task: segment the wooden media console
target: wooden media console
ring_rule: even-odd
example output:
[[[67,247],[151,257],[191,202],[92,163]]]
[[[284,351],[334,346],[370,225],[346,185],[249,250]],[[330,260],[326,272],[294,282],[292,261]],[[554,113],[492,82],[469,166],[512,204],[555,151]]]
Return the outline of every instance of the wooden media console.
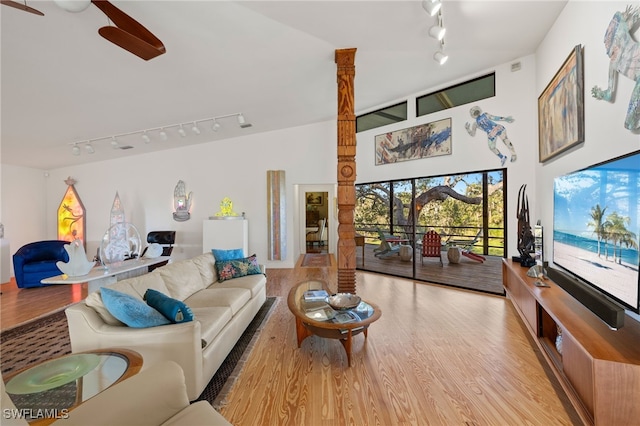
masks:
[[[588,309],[549,279],[543,280],[550,287],[538,287],[534,284],[537,279],[526,276],[528,269],[508,259],[503,259],[503,285],[516,310],[578,413],[587,425],[626,425],[637,424],[640,420],[640,323],[627,316],[624,327],[614,331]],[[561,353],[555,343],[559,332],[562,336]]]

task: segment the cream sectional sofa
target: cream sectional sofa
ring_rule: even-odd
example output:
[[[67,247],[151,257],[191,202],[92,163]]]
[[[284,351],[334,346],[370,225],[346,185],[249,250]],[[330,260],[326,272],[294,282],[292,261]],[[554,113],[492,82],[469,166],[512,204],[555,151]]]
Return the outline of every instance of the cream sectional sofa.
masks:
[[[212,253],[206,253],[194,258],[171,263],[144,275],[116,282],[109,287],[142,300],[147,289],[152,288],[176,299],[181,300],[191,308],[195,317],[193,321],[147,328],[130,328],[111,315],[102,302],[100,291],[91,294],[84,300],[66,309],[72,352],[78,352],[101,348],[120,347],[131,349],[140,353],[143,358],[143,369],[163,361],[175,361],[184,371],[188,397],[193,401],[200,395],[266,299],[266,278],[264,274],[249,275],[218,282]]]

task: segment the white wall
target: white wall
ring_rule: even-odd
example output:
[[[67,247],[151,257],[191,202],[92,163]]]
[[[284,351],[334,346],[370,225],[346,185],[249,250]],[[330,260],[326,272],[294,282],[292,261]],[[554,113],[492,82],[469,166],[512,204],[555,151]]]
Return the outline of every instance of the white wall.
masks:
[[[507,248],[509,255],[517,255],[517,237],[515,215],[517,208],[517,194],[521,185],[526,184],[530,199],[534,196],[536,183],[534,173],[537,156],[537,106],[535,102],[535,59],[533,54],[506,64],[502,64],[459,81],[454,81],[442,87],[433,87],[408,98],[408,120],[403,122],[374,129],[357,135],[357,183],[373,182],[388,179],[399,179],[416,177],[431,176],[500,168],[500,159],[488,149],[487,134],[479,128],[473,138],[465,129],[465,123],[473,121],[469,113],[470,108],[477,105],[484,111],[497,116],[511,116],[516,120],[512,123],[498,122],[505,126],[508,137],[512,142],[518,157],[516,161],[505,163],[508,184],[507,193],[507,229],[508,235]],[[439,120],[445,118],[452,118],[452,154],[449,155],[375,166],[375,155],[374,142],[375,136],[389,132]],[[416,118],[415,107],[415,99],[423,94],[437,91],[451,85],[490,73],[495,71],[496,79],[496,96],[487,99]],[[509,150],[499,139],[495,146],[504,154],[510,156]],[[512,62],[521,62],[520,71],[511,72]],[[396,99],[391,105],[401,101]]]
[[[292,268],[298,256],[290,249],[284,261],[267,261],[267,221],[266,170],[284,170],[287,192],[287,247],[294,247],[294,215],[299,214],[294,204],[294,184],[334,183],[336,173],[336,122],[332,121],[307,126],[220,141],[123,159],[62,168],[49,171],[49,176],[44,179],[42,170],[3,166],[3,215],[12,253],[25,243],[38,240],[56,238],[56,211],[67,187],[64,181],[69,175],[77,180],[76,189],[86,209],[87,255],[93,255],[98,247],[103,234],[109,226],[110,211],[116,191],[119,193],[127,219],[137,227],[144,241],[148,232],[154,230],[177,230],[176,247],[173,253],[175,259],[190,258],[211,248],[202,249],[202,222],[219,211],[220,201],[227,196],[231,198],[237,213],[245,212],[249,222],[249,250],[269,267]],[[185,182],[187,191],[193,191],[193,202],[190,221],[184,222],[173,221],[173,192],[178,179]]]

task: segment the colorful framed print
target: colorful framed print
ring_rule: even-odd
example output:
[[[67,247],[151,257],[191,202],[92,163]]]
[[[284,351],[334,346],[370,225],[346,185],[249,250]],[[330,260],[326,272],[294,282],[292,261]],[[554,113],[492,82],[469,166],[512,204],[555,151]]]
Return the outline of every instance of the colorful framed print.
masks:
[[[451,118],[448,118],[437,121],[409,128],[386,133],[375,137],[375,164],[380,165],[394,163],[411,160],[452,154],[452,141]]]
[[[577,45],[570,54],[539,97],[538,102],[539,142],[539,161],[544,162],[552,158],[574,146],[584,141],[584,87],[583,50],[581,45]]]

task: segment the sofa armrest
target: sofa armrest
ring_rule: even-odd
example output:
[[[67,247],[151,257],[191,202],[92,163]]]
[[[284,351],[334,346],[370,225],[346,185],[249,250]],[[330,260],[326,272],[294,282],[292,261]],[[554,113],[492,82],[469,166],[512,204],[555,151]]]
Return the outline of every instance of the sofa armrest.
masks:
[[[174,362],[168,361],[153,366],[119,383],[100,393],[69,412],[68,418],[57,420],[53,425],[119,425],[123,424],[132,425],[160,425],[189,406],[183,373],[179,365]]]
[[[187,383],[190,395],[196,392],[196,381],[203,376],[203,365],[200,322],[193,321],[147,328],[132,328],[125,326],[115,326],[105,323],[93,308],[87,306],[83,301],[71,306],[65,310],[67,318],[72,353],[98,349],[120,347],[133,350],[141,354],[143,358],[143,369],[150,365],[169,360],[177,362],[183,370]]]

